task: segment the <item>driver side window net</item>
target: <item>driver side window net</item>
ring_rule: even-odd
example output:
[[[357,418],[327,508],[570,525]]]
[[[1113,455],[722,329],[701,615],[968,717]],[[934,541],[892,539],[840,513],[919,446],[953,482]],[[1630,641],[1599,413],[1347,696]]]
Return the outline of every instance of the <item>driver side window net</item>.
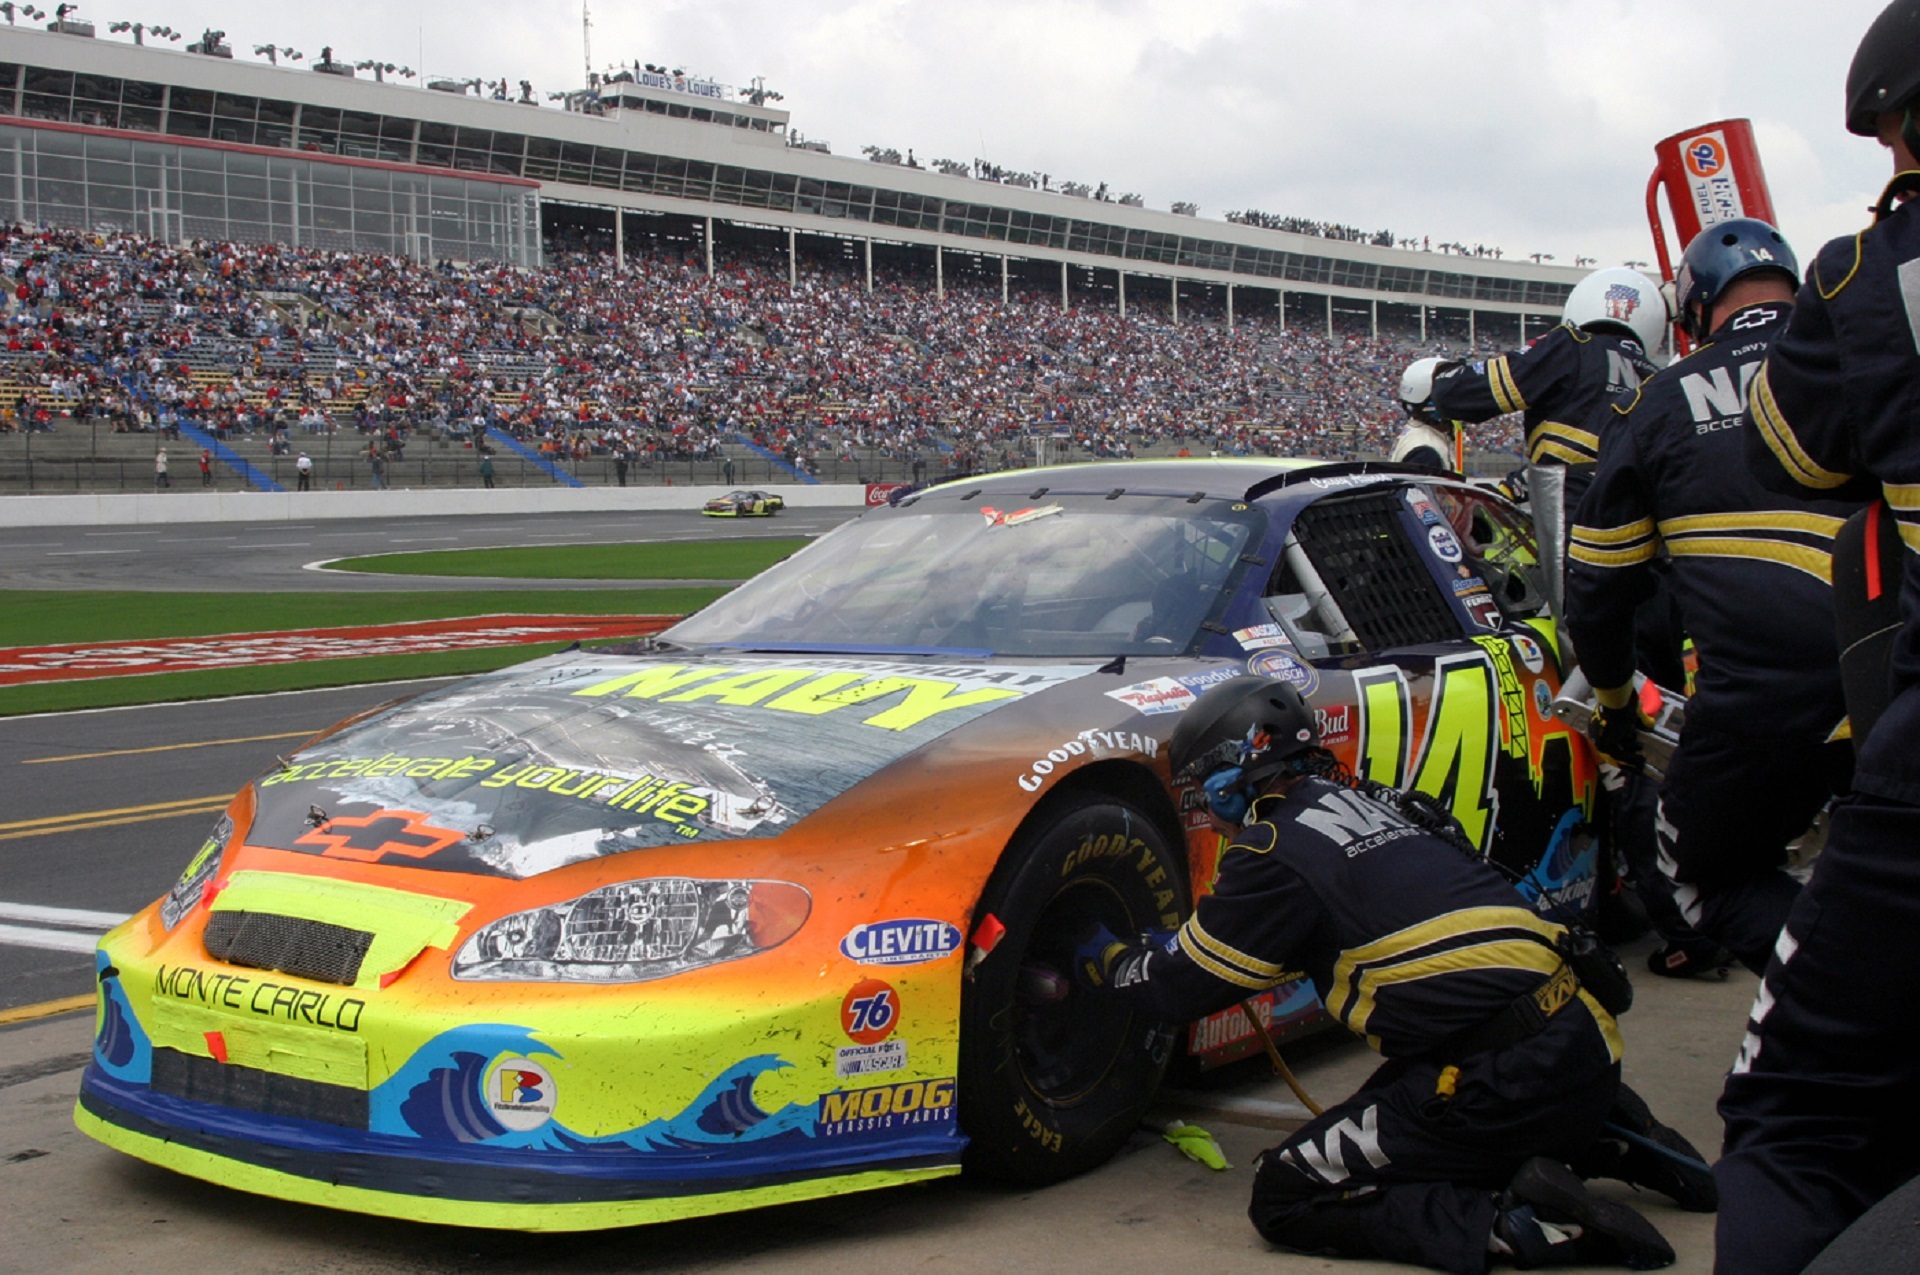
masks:
[[[1397,489],[1347,498],[1325,500],[1308,507],[1296,519],[1284,553],[1266,592],[1268,612],[1289,629],[1300,652],[1309,658],[1388,649],[1458,639],[1462,628],[1418,549],[1404,532],[1402,495]]]

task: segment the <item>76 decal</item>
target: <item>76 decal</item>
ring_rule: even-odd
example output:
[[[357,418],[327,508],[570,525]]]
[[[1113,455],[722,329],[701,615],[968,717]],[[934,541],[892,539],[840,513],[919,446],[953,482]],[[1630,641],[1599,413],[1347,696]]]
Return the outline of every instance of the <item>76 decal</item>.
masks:
[[[889,983],[876,979],[866,979],[854,985],[843,999],[841,1010],[841,1029],[854,1044],[838,1047],[835,1052],[836,1075],[847,1078],[901,1070],[908,1064],[905,1040],[890,1039],[899,1022],[901,1009],[897,992]]]

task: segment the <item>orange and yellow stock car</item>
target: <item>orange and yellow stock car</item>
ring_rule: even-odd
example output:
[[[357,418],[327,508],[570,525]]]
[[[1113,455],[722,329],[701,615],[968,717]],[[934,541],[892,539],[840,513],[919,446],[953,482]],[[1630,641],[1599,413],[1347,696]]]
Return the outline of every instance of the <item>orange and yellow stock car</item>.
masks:
[[[1250,670],[1294,682],[1316,708],[1324,741],[1363,775],[1438,793],[1482,849],[1523,873],[1541,908],[1582,906],[1593,889],[1592,756],[1549,710],[1560,674],[1528,522],[1490,492],[1392,468],[1196,461],[1067,467],[949,484],[867,513],[646,644],[557,655],[375,711],[322,735],[243,788],[169,893],[100,942],[98,1034],[75,1117],[92,1137],[155,1164],[270,1196],[426,1221],[534,1229],[591,1228],[730,1210],[970,1170],[1040,1184],[1098,1165],[1129,1136],[1176,1048],[1219,1062],[1252,1048],[1240,1015],[1181,1025],[1147,1023],[1106,999],[1033,993],[1095,920],[1122,934],[1175,925],[1211,880],[1218,851],[1197,792],[1170,779],[1165,744],[1182,711],[1210,684]],[[1295,979],[1248,991],[1256,1015],[1280,1031],[1315,1018],[1313,988]]]

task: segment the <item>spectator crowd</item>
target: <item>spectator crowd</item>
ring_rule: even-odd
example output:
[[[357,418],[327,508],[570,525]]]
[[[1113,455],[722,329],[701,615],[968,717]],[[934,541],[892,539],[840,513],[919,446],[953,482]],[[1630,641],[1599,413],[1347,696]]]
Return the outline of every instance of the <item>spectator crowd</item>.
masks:
[[[187,420],[220,436],[266,433],[282,452],[301,432],[359,430],[369,451],[396,456],[415,434],[477,442],[502,432],[559,459],[610,455],[644,469],[660,459],[707,459],[748,444],[806,473],[827,458],[926,460],[945,471],[1031,464],[1039,450],[1123,457],[1141,450],[1349,457],[1386,453],[1403,420],[1395,392],[1401,367],[1422,351],[1395,340],[1285,328],[1273,317],[1240,316],[1236,326],[1183,297],[1181,323],[1136,305],[1123,317],[1105,292],[1060,308],[1058,291],[1001,292],[876,272],[872,293],[838,261],[803,262],[791,287],[785,258],[741,248],[723,253],[714,274],[680,248],[629,254],[623,266],[588,239],[556,238],[538,271],[487,263],[455,265],[264,244],[199,243],[180,247],[130,234],[14,227],[0,229],[0,271],[8,291],[0,326],[0,428],[52,428],[60,416],[106,417],[116,429],[173,433]],[[1509,431],[1477,435],[1480,446],[1513,448]]]

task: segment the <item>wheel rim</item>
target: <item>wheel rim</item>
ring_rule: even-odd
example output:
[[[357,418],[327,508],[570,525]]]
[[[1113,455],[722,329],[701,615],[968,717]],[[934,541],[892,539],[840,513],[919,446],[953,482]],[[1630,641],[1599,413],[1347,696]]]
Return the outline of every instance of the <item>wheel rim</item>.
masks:
[[[1023,990],[1014,997],[1012,1032],[1014,1059],[1027,1088],[1047,1102],[1060,1108],[1075,1105],[1100,1085],[1122,1059],[1133,1030],[1134,1014],[1118,1009],[1112,998],[1075,989],[1059,1000],[1033,996]],[[1098,924],[1123,937],[1137,932],[1139,927],[1125,899],[1112,883],[1098,877],[1083,877],[1064,883],[1047,903],[1019,962],[1071,973],[1077,940]]]

